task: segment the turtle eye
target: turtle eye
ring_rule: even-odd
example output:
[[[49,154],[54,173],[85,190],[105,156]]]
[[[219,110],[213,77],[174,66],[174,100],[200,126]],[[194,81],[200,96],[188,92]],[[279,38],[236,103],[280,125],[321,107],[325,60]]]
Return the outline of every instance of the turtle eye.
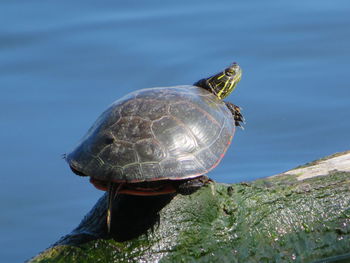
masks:
[[[226,76],[230,76],[234,75],[235,71],[231,68],[225,70],[225,74]]]

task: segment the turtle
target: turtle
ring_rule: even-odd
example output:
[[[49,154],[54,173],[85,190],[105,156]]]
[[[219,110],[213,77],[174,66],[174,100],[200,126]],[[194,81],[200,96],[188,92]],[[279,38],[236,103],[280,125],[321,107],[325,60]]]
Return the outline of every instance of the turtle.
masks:
[[[242,72],[240,67],[237,63],[233,63],[222,71],[208,78],[201,79],[192,85],[148,88],[132,92],[117,100],[104,111],[73,150],[65,157],[72,171],[81,176],[89,176],[92,184],[98,189],[108,192],[108,229],[110,228],[111,206],[113,200],[117,194],[149,196],[177,193],[192,187],[197,188],[208,182],[207,173],[217,166],[223,157],[230,144],[237,127],[241,127],[244,120],[239,107],[227,101],[223,101],[235,88],[241,78]]]

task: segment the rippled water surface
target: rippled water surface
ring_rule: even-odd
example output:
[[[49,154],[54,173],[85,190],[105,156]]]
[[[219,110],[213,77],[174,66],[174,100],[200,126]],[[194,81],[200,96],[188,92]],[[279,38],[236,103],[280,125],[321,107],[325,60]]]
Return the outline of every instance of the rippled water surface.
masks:
[[[328,1],[320,0],[298,1],[212,1],[208,0],[163,2],[159,1],[107,1],[99,3],[92,1],[57,2],[49,1],[13,1],[0,2],[0,127],[1,131],[0,238],[0,257],[3,262],[21,262],[38,253],[76,226],[102,193],[91,186],[87,181],[72,174],[61,155],[70,150],[102,111],[114,100],[133,90],[149,87],[188,84],[218,71],[235,60],[243,67],[243,79],[229,100],[242,107],[247,121],[244,131],[239,130],[230,149],[221,164],[209,176],[220,182],[239,182],[272,175],[326,155],[349,149],[350,133],[349,73],[350,57],[350,3],[344,0]]]

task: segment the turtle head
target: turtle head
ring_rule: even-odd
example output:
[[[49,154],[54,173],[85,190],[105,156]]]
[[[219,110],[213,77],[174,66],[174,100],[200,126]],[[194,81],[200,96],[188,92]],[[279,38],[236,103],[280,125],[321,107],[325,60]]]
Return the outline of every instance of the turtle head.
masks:
[[[241,79],[242,71],[240,67],[237,63],[234,62],[233,64],[225,69],[221,72],[214,75],[206,79],[203,79],[195,83],[194,85],[208,90],[218,97],[220,99],[222,99],[228,96],[235,88],[237,84],[240,80]]]

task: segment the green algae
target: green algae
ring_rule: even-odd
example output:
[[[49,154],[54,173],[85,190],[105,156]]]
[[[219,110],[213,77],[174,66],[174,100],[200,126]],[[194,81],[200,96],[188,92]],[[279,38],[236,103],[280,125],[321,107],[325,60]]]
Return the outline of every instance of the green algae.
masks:
[[[51,248],[34,258],[31,262],[221,262],[333,262],[350,259],[350,173],[342,172],[333,172],[326,176],[318,177],[297,181],[294,176],[285,175],[258,180],[254,182],[229,185],[213,183],[188,196],[177,195],[171,202],[160,211],[159,225],[137,238],[123,242],[99,239],[74,246],[58,246]]]

